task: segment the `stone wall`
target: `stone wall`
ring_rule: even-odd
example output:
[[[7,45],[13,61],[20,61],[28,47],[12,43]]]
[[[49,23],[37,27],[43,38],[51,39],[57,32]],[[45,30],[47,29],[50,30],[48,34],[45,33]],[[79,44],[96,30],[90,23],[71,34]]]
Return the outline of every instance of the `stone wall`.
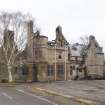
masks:
[[[88,76],[93,76],[93,78],[103,78],[104,64],[104,53],[102,52],[102,48],[98,45],[96,39],[95,41],[95,37],[90,36],[90,40],[89,43],[90,41],[89,46],[86,60],[86,64],[88,73]]]

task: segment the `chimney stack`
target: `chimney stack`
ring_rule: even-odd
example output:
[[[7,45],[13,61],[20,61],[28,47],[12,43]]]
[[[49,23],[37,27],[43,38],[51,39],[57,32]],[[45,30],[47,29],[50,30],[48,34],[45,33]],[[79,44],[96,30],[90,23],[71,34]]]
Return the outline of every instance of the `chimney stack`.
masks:
[[[32,33],[33,31],[33,21],[31,19],[29,22],[28,20],[27,26],[28,30],[28,34]]]

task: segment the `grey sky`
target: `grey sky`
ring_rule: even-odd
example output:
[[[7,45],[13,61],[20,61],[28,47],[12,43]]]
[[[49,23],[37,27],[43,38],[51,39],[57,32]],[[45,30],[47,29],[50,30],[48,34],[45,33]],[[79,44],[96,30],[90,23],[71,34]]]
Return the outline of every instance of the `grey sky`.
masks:
[[[0,10],[13,11],[21,11],[25,13],[30,12],[36,19],[36,21],[38,25],[41,29],[42,34],[48,36],[49,38],[49,40],[51,40],[55,38],[55,29],[57,25],[61,25],[63,29],[63,33],[68,41],[72,43],[75,42],[79,42],[79,37],[85,35],[91,35],[89,34],[95,35],[96,38],[100,45],[104,47],[105,50],[105,0],[0,0]]]

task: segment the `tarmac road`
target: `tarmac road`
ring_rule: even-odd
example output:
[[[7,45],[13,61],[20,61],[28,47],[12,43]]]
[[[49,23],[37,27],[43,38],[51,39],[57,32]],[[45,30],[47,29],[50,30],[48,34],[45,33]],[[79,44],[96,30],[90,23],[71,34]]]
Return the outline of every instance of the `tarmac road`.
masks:
[[[8,87],[4,86],[6,87],[0,87],[0,105],[78,105],[73,102],[65,104],[59,101],[56,100],[58,99],[55,100],[51,97],[46,97],[36,94],[34,94],[28,91],[25,87],[21,86]]]

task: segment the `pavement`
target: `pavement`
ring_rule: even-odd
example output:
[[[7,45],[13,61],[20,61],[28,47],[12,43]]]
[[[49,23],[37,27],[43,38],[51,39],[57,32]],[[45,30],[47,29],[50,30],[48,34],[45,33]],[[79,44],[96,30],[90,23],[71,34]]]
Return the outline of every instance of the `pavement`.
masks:
[[[37,89],[38,91],[42,91],[50,94],[57,95],[67,98],[74,101],[88,105],[105,105],[105,80],[87,80],[83,81],[60,81],[62,82],[58,81],[59,82],[46,83],[32,84],[31,86],[32,90],[36,90]]]
[[[19,84],[21,85],[17,84],[19,85],[15,84],[0,84],[0,105],[79,105],[79,104],[73,101],[65,101],[65,99],[61,99],[61,98],[56,96],[52,96],[40,93],[41,92],[37,91],[35,92],[34,90],[34,93],[30,91],[28,87],[33,85],[31,84]]]

